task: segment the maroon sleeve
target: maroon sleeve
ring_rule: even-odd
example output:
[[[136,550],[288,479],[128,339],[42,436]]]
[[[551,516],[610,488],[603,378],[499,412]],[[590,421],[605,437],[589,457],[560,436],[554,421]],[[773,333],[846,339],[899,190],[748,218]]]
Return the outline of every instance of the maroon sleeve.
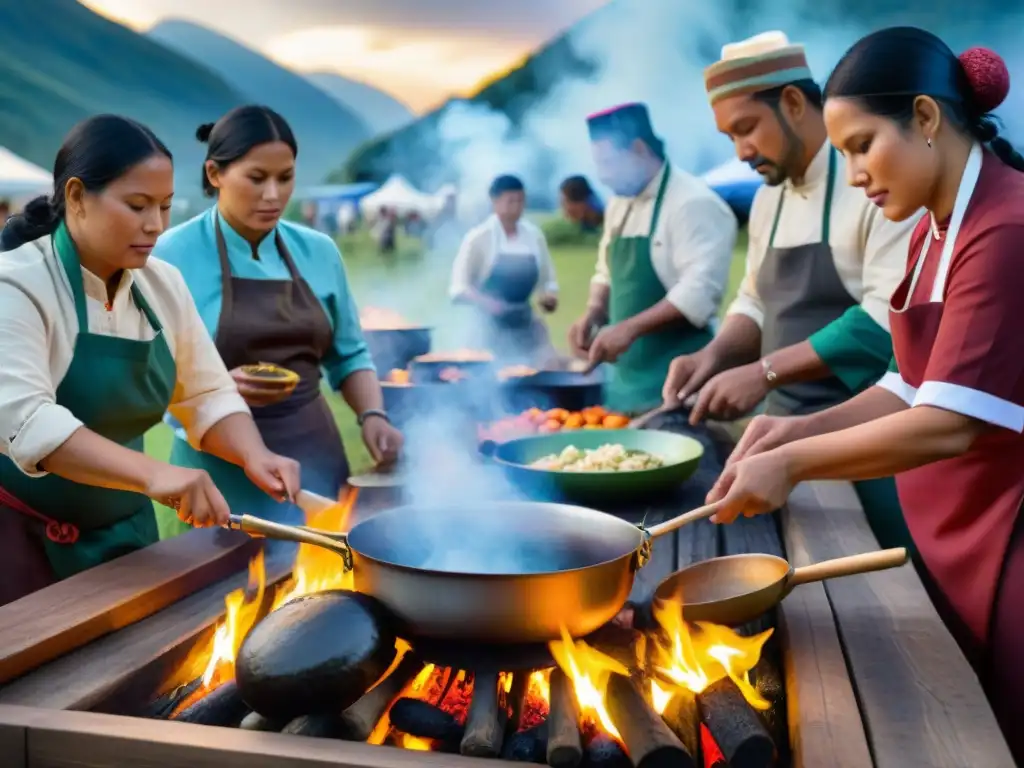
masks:
[[[982,393],[1024,408],[1024,349],[1022,345],[1022,313],[1024,309],[1024,224],[1005,223],[982,231],[955,256],[948,276],[942,317],[925,374],[923,387],[930,382],[939,382]],[[969,398],[971,393],[960,391],[959,396]]]

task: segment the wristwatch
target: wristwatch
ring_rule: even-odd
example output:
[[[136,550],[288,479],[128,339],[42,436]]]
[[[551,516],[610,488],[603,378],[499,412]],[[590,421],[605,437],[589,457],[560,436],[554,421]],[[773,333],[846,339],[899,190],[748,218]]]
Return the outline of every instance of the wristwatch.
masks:
[[[383,419],[390,424],[390,418],[386,412],[386,411],[378,409],[368,409],[357,415],[357,422],[360,427],[362,427],[367,419],[373,417],[378,417]]]
[[[760,362],[766,379],[770,385],[773,385],[777,379],[777,374],[773,371],[770,359],[766,358],[762,358]]]

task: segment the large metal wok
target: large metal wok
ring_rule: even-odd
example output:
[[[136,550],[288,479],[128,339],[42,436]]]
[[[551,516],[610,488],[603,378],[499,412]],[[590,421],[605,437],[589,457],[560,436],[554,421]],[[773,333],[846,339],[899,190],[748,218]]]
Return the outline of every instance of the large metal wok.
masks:
[[[563,625],[573,637],[585,636],[611,620],[626,602],[637,570],[649,560],[653,539],[716,512],[716,504],[701,508],[646,529],[593,509],[552,503],[510,502],[451,507],[405,506],[383,511],[355,525],[347,534],[322,535],[312,530],[277,524],[246,515],[231,517],[231,526],[250,533],[320,546],[341,554],[344,569],[353,569],[354,588],[384,603],[413,637],[504,644],[542,643],[558,639]]]

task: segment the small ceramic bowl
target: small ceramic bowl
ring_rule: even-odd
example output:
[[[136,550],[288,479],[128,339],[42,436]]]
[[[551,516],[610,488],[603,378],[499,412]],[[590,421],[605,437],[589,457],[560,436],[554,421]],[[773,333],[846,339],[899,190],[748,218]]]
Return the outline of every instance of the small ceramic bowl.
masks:
[[[290,391],[295,389],[300,379],[299,375],[293,371],[273,364],[264,363],[245,365],[241,367],[244,377],[255,386],[263,388],[285,390]]]

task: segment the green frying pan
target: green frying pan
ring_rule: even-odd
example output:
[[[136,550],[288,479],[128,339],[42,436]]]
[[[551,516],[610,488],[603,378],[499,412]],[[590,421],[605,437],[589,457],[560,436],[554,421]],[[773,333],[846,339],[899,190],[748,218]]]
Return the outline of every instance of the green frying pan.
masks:
[[[495,445],[489,450],[494,461],[518,487],[532,497],[595,504],[630,501],[662,495],[680,485],[695,472],[704,451],[702,444],[694,438],[665,431],[626,429],[600,429],[596,430],[577,430],[523,437]],[[596,449],[607,444],[620,444],[628,450],[640,450],[661,458],[664,465],[654,469],[629,471],[569,472],[540,469],[528,466],[533,462],[573,445],[581,450]]]

